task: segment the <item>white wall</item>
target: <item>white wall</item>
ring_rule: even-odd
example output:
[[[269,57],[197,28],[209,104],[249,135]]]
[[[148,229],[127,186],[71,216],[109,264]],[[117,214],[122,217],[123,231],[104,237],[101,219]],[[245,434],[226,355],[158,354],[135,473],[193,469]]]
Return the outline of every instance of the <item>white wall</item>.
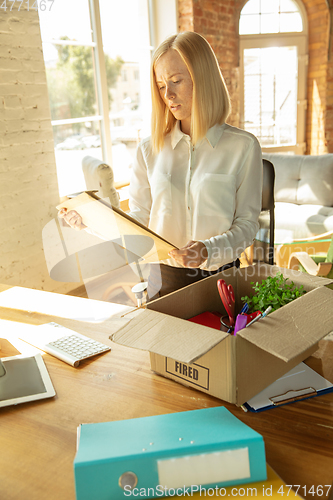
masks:
[[[57,179],[52,131],[38,15],[34,9],[27,11],[25,5],[18,11],[20,3],[7,2],[7,11],[1,10],[0,17],[0,283],[54,291],[66,291],[73,287],[51,280],[46,267],[42,243],[42,230],[46,223],[55,217],[57,212],[55,207],[59,202]]]

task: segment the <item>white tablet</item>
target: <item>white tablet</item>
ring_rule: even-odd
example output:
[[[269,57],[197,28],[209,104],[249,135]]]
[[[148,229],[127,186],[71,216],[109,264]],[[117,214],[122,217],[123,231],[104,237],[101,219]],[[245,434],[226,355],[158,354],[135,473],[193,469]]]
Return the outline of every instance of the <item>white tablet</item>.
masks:
[[[56,394],[46,367],[41,354],[37,354],[29,357],[22,355],[2,358],[0,368],[0,407],[9,406],[31,401],[53,397]]]

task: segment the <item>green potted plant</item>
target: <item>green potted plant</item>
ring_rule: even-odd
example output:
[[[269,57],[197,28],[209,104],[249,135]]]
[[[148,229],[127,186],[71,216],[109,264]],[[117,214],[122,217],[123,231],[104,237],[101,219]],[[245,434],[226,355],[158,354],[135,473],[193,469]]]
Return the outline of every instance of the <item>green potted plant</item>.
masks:
[[[251,282],[255,294],[251,297],[246,296],[242,297],[242,301],[247,302],[249,306],[249,313],[260,310],[262,313],[271,305],[271,312],[285,305],[306,293],[302,285],[298,287],[291,281],[284,277],[280,271],[275,277],[268,277],[260,283],[258,282]]]

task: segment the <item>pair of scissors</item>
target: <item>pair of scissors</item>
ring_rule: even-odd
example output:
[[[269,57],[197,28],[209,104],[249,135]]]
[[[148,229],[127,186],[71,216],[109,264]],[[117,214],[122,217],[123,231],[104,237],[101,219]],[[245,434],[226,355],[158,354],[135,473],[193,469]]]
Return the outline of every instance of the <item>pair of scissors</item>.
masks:
[[[223,304],[229,318],[230,326],[234,326],[235,324],[234,309],[235,311],[235,298],[233,289],[232,285],[227,285],[223,279],[219,279],[217,282],[218,291]]]

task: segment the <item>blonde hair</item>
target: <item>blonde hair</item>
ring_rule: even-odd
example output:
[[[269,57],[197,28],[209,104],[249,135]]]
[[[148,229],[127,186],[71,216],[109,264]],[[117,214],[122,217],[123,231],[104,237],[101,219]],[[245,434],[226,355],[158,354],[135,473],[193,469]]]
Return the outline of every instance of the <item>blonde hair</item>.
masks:
[[[218,123],[224,123],[230,112],[230,100],[228,91],[216,57],[210,45],[205,38],[195,32],[185,31],[167,38],[156,50],[153,56],[151,66],[152,119],[152,131],[151,136],[153,151],[157,153],[163,148],[165,136],[172,130],[176,120],[161,98],[155,76],[155,66],[160,57],[165,54],[168,50],[173,49],[177,51],[185,63],[192,79],[193,85],[193,91],[191,121],[191,135],[192,143],[195,144],[206,135],[208,129]]]

